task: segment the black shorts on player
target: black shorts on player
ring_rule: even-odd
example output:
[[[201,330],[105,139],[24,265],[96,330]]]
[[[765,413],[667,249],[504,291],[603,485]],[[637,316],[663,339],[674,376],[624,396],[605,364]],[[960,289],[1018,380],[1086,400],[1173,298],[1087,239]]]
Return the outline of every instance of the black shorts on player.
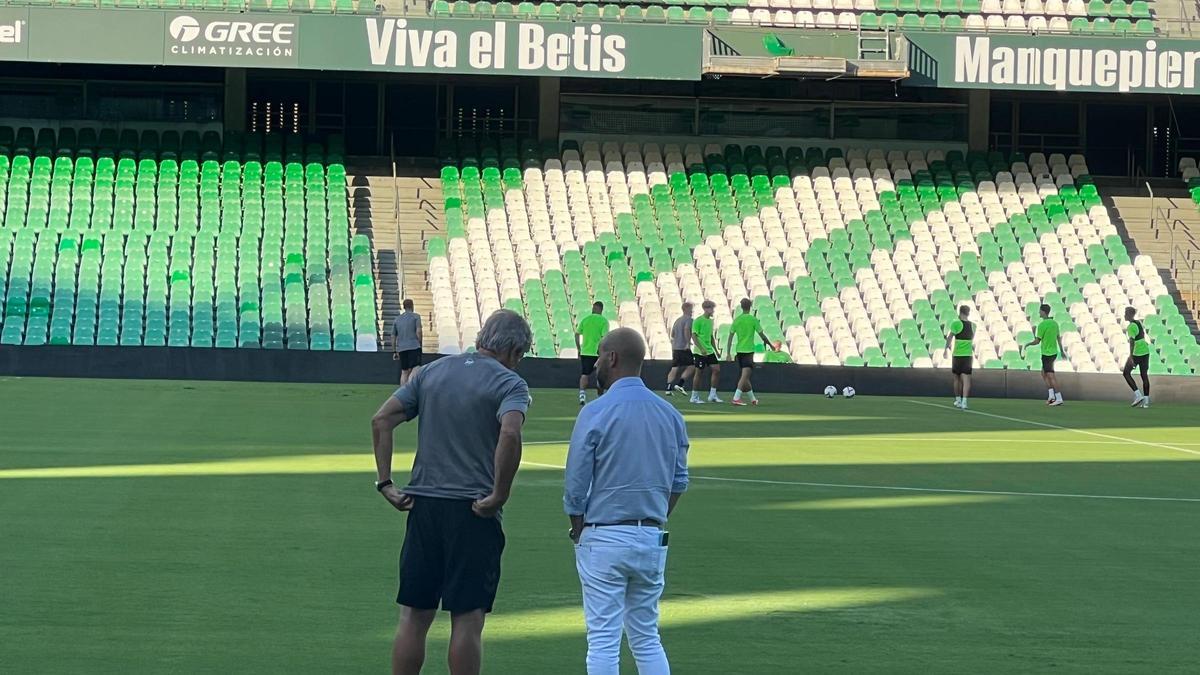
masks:
[[[683,349],[685,350],[672,350],[672,367],[689,367],[694,365],[695,361],[695,357],[691,350]]]
[[[398,358],[400,370],[409,370],[417,367],[421,365],[422,353],[422,349],[413,349],[398,352]]]
[[[694,355],[694,366],[699,370],[704,370],[713,365],[717,365],[719,362],[717,356],[713,353],[702,355],[698,354]]]
[[[1055,363],[1058,355],[1042,355],[1042,373],[1051,373],[1055,372]]]
[[[1149,366],[1149,354],[1143,355],[1133,355],[1129,358],[1138,369],[1140,373],[1144,374],[1147,373]]]
[[[754,354],[752,353],[737,353],[735,357],[736,362],[739,368],[754,368]]]
[[[446,499],[417,496],[407,519],[407,526],[399,566],[399,586],[397,604],[427,610],[440,608],[451,613],[467,612],[481,609],[488,613],[492,610],[499,583],[501,556],[506,541],[499,521],[495,518],[482,518],[474,514],[471,500]]]
[[[596,364],[598,360],[598,356],[585,356],[580,356],[581,375],[589,376],[594,372]]]
[[[973,360],[973,356],[952,356],[951,372],[955,375],[967,375],[972,374]]]

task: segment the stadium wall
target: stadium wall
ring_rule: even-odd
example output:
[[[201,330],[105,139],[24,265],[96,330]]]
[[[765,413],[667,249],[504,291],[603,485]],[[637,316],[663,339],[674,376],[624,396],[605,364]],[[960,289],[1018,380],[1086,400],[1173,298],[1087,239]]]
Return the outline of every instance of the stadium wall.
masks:
[[[366,384],[394,384],[399,370],[389,353],[294,351],[146,347],[0,346],[0,376],[208,380]],[[851,386],[863,395],[920,396],[950,396],[950,373],[944,370],[907,368],[829,367],[785,364],[762,364],[755,370],[755,390],[766,393],[819,393],[826,385]],[[1046,393],[1039,372],[979,369],[972,379],[973,398],[1040,398]],[[1130,393],[1119,374],[1058,373],[1059,383],[1067,399],[1127,401]],[[565,359],[526,359],[519,370],[532,387],[576,387],[579,362]],[[1153,377],[1152,390],[1156,402],[1200,403],[1200,378],[1161,375]],[[658,389],[670,364],[664,361],[647,362],[644,376],[652,388]],[[735,383],[735,368],[726,364],[721,375],[722,391],[729,391]],[[426,355],[427,362],[438,357]]]

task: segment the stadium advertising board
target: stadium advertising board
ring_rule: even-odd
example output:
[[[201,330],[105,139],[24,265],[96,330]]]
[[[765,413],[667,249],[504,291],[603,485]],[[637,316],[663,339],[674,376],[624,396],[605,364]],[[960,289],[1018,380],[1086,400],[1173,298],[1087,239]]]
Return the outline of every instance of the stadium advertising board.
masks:
[[[1197,81],[1200,77],[1200,41],[1150,38],[1119,38],[994,35],[950,35],[927,33],[908,33],[911,77],[907,84],[948,88],[989,88],[1050,91],[1195,94]]]
[[[102,10],[77,8],[0,8],[0,60],[103,63],[107,64],[293,68],[327,70],[664,79],[699,80],[701,71],[702,28],[692,26],[628,25],[603,22],[592,23],[273,14]]]
[[[443,20],[395,17],[361,17],[347,21],[328,22],[321,30],[322,39],[315,42],[307,33],[301,56],[301,67],[408,72],[526,75],[670,79],[700,79],[702,36],[699,28],[683,26],[626,25],[612,23],[482,20]]]
[[[0,7],[0,59],[7,60],[19,60],[27,58],[29,45],[28,36],[28,10],[21,8],[10,8]]]

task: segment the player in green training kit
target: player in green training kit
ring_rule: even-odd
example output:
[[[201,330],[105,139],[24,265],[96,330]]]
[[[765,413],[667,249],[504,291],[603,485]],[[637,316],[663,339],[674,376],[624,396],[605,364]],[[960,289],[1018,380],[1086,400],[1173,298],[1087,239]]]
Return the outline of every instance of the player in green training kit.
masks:
[[[1129,386],[1134,392],[1134,397],[1131,406],[1135,407],[1139,405],[1143,408],[1148,408],[1150,404],[1150,384],[1148,376],[1148,371],[1150,350],[1146,337],[1146,333],[1141,321],[1136,318],[1136,310],[1132,307],[1127,307],[1125,311],[1125,319],[1130,323],[1127,327],[1127,333],[1130,343],[1130,353],[1123,368],[1123,376]],[[1132,371],[1135,366],[1139,369],[1142,386],[1140,390],[1132,377]]]
[[[1030,342],[1023,346],[1023,350],[1031,346],[1040,345],[1041,349],[1042,369],[1043,378],[1048,388],[1048,396],[1047,405],[1054,406],[1060,406],[1064,404],[1061,390],[1059,390],[1054,367],[1055,361],[1063,351],[1061,342],[1060,329],[1058,323],[1050,318],[1051,308],[1048,304],[1041,304],[1040,309],[1041,320],[1036,329],[1035,338]]]
[[[598,359],[598,350],[600,342],[609,330],[609,322],[602,314],[604,307],[602,302],[597,301],[593,304],[592,313],[581,320],[576,331],[576,340],[581,366],[581,375],[579,381],[579,402],[581,406],[587,403],[586,390]],[[602,386],[597,380],[597,395],[603,394]]]
[[[727,343],[727,353],[736,353],[735,359],[741,373],[732,402],[734,406],[745,406],[746,404],[742,399],[744,393],[748,397],[751,405],[757,405],[758,401],[752,389],[751,376],[754,365],[755,335],[760,336],[766,344],[771,345],[770,341],[763,331],[760,321],[751,313],[752,301],[745,297],[740,304],[742,312],[733,322]],[[731,351],[736,337],[736,352]],[[777,350],[780,345],[773,345]]]
[[[974,324],[968,320],[970,310],[969,306],[964,305],[959,308],[958,318],[951,322],[946,340],[946,348],[950,349],[953,340],[952,363],[951,370],[954,378],[955,406],[964,410],[968,409],[967,399],[969,395],[973,361],[973,341],[975,330]]]
[[[718,396],[717,390],[720,370],[719,355],[714,345],[714,326],[713,317],[715,310],[715,303],[706,299],[702,304],[703,314],[692,321],[692,339],[695,346],[694,353],[695,372],[693,382],[693,389],[689,402],[695,404],[705,403],[699,395],[703,373],[707,370],[711,372],[708,402],[719,403],[724,402]]]

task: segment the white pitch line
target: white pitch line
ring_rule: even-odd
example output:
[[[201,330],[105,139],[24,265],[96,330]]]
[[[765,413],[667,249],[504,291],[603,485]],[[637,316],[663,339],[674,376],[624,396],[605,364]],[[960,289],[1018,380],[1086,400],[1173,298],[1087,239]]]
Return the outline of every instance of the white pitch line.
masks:
[[[1086,440],[1062,440],[1015,438],[936,437],[876,436],[845,435],[847,436],[765,436],[743,437],[692,437],[692,442],[753,441],[803,441],[836,442],[860,441],[899,442],[917,442],[926,443],[933,442],[966,443],[1044,444],[1124,445],[1129,442],[1124,439],[1090,441]],[[527,441],[523,445],[567,445],[569,440],[560,441]],[[1182,443],[1181,445],[1200,445],[1193,443]]]
[[[999,419],[1071,432],[1133,444],[1172,450],[1189,454],[1200,456],[1200,451],[1166,444],[1127,438],[1113,435],[1079,429],[1048,423],[1000,415],[971,409],[967,409],[963,412]],[[949,410],[960,410],[947,405],[909,399],[907,403]]]
[[[703,476],[692,475],[693,479],[715,481],[757,484],[850,489],[915,492],[989,495],[1002,496],[1063,498],[1136,501],[1179,502],[1200,503],[1200,498],[1158,497],[1061,493],[1052,493],[958,489],[849,484],[839,484],[757,479]],[[522,461],[525,465],[563,470],[563,466],[551,464]]]

